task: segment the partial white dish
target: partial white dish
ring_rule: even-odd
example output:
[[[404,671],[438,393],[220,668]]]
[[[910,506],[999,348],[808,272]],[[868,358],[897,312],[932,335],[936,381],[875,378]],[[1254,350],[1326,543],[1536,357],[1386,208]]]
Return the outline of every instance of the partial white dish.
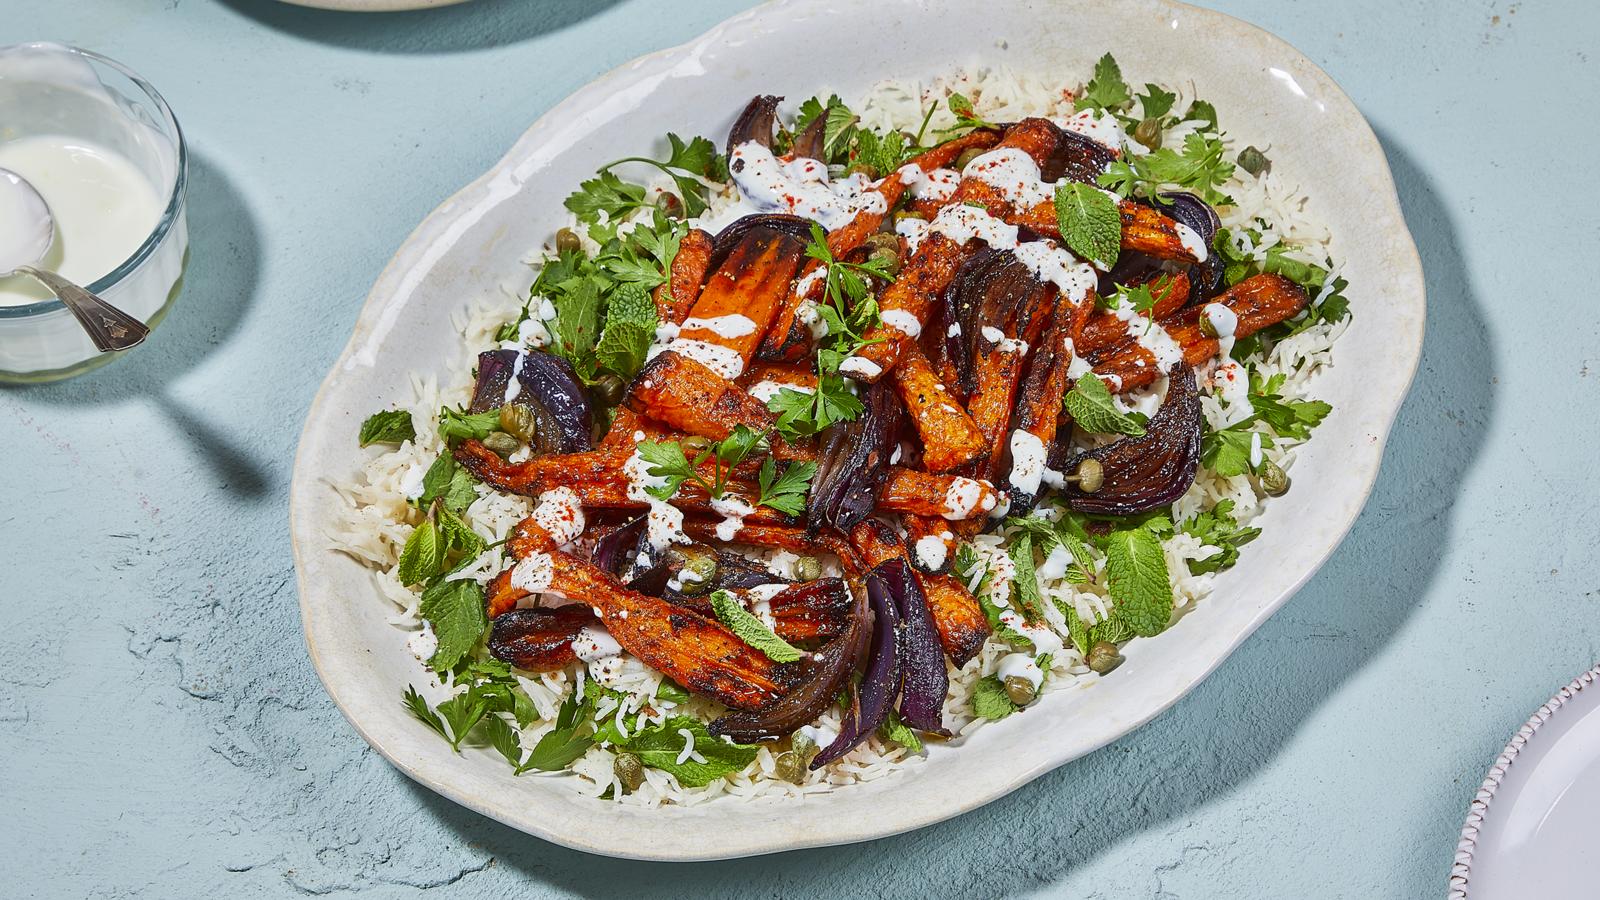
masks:
[[[290,4],[322,9],[357,12],[384,12],[414,10],[455,5],[467,0],[282,0]]]
[[[982,805],[1150,720],[1205,678],[1321,565],[1352,525],[1376,477],[1385,438],[1420,357],[1425,303],[1422,275],[1381,148],[1359,111],[1325,74],[1279,39],[1227,16],[1161,0],[1108,4],[1069,0],[1043,6],[1021,0],[891,0],[867,6],[833,0],[779,0],[730,20],[692,43],[636,60],[582,89],[539,120],[491,171],[441,206],[408,239],[370,293],[352,338],[312,405],[296,461],[291,516],[306,638],[314,664],[335,702],[370,743],[414,779],[465,805],[535,835],[592,853],[663,860],[725,858],[870,839],[931,824]],[[408,389],[407,374],[422,360],[449,360],[460,340],[449,319],[470,295],[527,289],[529,255],[561,222],[561,200],[603,160],[626,156],[688,120],[703,135],[724,135],[734,115],[755,94],[860,93],[881,78],[934,76],[961,66],[1002,66],[1028,73],[1084,73],[1108,50],[1117,56],[1130,80],[1191,79],[1242,140],[1272,144],[1274,163],[1304,179],[1318,218],[1337,236],[1355,316],[1317,390],[1335,409],[1295,463],[1296,488],[1267,512],[1264,533],[1237,568],[1220,577],[1218,594],[1165,634],[1129,646],[1130,664],[1095,689],[1047,698],[1034,709],[979,731],[901,774],[797,803],[757,803],[654,809],[599,807],[548,777],[512,777],[487,750],[458,756],[409,716],[396,697],[417,671],[401,635],[373,613],[371,577],[361,565],[328,549],[326,530],[340,500],[329,485],[360,466],[355,434],[365,416]]]
[[[1472,803],[1462,833],[1450,879],[1450,900],[1506,900],[1535,897],[1545,900],[1590,900],[1600,884],[1600,859],[1594,831],[1596,812],[1600,808],[1600,666],[1594,667],[1569,683],[1531,716],[1495,761]]]

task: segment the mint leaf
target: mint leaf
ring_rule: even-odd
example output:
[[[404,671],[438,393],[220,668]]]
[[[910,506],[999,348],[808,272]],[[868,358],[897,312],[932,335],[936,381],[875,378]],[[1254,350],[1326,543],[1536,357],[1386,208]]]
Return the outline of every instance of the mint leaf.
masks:
[[[1064,399],[1065,408],[1081,428],[1093,433],[1142,436],[1146,429],[1130,414],[1118,410],[1109,390],[1098,376],[1089,375],[1077,380]]]
[[[425,519],[414,530],[407,540],[399,559],[397,577],[402,584],[409,586],[431,579],[437,575],[443,567],[446,551],[445,541],[432,519]]]
[[[923,748],[922,741],[915,731],[904,723],[895,711],[891,710],[885,722],[879,729],[880,736],[886,740],[894,742],[912,752],[920,752]]]
[[[730,743],[709,734],[704,723],[687,716],[672,716],[659,725],[641,730],[614,744],[619,748],[637,754],[644,765],[672,774],[684,787],[701,787],[727,775],[743,770],[755,759],[759,750],[757,746]],[[689,740],[704,762],[689,757],[680,763],[678,759]],[[684,738],[683,731],[689,732],[689,739]]]
[[[441,499],[444,506],[457,513],[462,513],[478,498],[474,487],[478,481],[468,470],[458,465],[450,454],[446,453],[436,458],[424,475],[421,493],[417,499],[417,505],[424,508],[430,507],[435,499]]]
[[[1117,203],[1096,187],[1078,182],[1057,185],[1054,195],[1054,206],[1062,239],[1073,252],[1105,269],[1111,268],[1119,257],[1121,234],[1121,217]]]
[[[801,651],[779,637],[766,627],[761,620],[748,611],[733,595],[723,589],[710,594],[710,601],[716,617],[745,643],[764,654],[775,662],[784,663],[796,661],[803,655]]]
[[[1114,530],[1106,544],[1108,588],[1119,616],[1140,636],[1152,636],[1164,630],[1171,619],[1173,608],[1173,596],[1160,539],[1146,527]]]
[[[1221,430],[1209,432],[1202,437],[1202,463],[1222,477],[1233,477],[1251,472],[1253,468],[1250,462],[1255,432],[1251,427],[1252,418]],[[1261,433],[1259,438],[1261,448],[1267,448],[1275,445],[1271,436]]]
[[[403,410],[392,410],[375,413],[364,422],[359,433],[359,445],[363,448],[375,443],[391,443],[398,444],[415,438],[415,430],[410,412]]]
[[[449,670],[477,646],[489,624],[484,606],[484,592],[477,583],[469,579],[436,582],[423,592],[419,608],[419,615],[430,623],[437,639],[437,650],[427,664],[437,673]]]
[[[973,713],[978,717],[997,721],[1003,719],[1017,711],[1017,707],[1010,699],[998,677],[991,674],[975,683],[971,700]]]
[[[1077,109],[1113,110],[1119,108],[1130,101],[1129,89],[1124,81],[1119,65],[1110,53],[1106,53],[1095,65],[1092,77],[1076,101]]]
[[[486,541],[469,527],[458,514],[445,505],[441,505],[437,512],[437,524],[445,546],[446,553],[453,551],[461,552],[467,558],[476,558],[487,546]]]
[[[547,322],[546,326],[552,337],[551,351],[565,358],[581,372],[587,368],[589,356],[595,345],[598,328],[600,300],[599,285],[594,279],[587,279],[579,282],[570,290],[552,300],[556,313],[555,318]]]
[[[1025,612],[1028,619],[1036,622],[1043,617],[1043,597],[1040,591],[1034,562],[1032,537],[1027,532],[1014,539],[1008,553],[1016,569],[1012,584],[1013,606]]]

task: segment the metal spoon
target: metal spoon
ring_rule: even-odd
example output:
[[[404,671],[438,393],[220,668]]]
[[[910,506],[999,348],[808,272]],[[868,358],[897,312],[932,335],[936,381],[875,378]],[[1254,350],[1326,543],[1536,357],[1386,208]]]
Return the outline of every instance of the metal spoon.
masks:
[[[0,168],[0,215],[10,206],[12,215],[20,214],[24,237],[16,247],[0,246],[0,277],[26,275],[40,282],[65,304],[101,352],[126,350],[140,344],[150,332],[144,323],[107,303],[94,294],[52,272],[34,268],[49,252],[55,241],[56,229],[48,204],[29,182],[8,169]]]

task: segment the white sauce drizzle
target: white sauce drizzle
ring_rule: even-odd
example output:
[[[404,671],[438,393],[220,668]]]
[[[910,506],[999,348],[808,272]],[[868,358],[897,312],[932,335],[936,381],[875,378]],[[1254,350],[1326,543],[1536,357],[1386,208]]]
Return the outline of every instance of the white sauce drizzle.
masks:
[[[882,367],[873,361],[864,357],[856,356],[850,356],[840,363],[838,370],[841,374],[858,379],[874,379],[882,375]]]
[[[961,174],[952,169],[940,168],[925,172],[916,164],[907,164],[897,171],[911,198],[924,199],[942,202],[949,199],[954,193],[958,185]]]
[[[572,647],[579,660],[590,662],[620,655],[624,650],[617,641],[603,628],[585,625],[572,640]]]
[[[724,338],[734,338],[746,336],[755,332],[757,326],[753,320],[741,314],[731,314],[710,318],[689,318],[682,323],[681,330],[705,330]]]
[[[636,450],[624,464],[623,471],[628,482],[627,495],[630,499],[647,504],[649,508],[646,522],[647,538],[652,548],[659,551],[674,543],[689,543],[689,539],[683,532],[683,513],[675,507],[651,495],[647,489],[663,487],[668,481],[664,476],[654,476],[649,474],[650,465]]]
[[[1206,262],[1208,255],[1208,250],[1204,241],[1198,233],[1181,222],[1175,222],[1176,230],[1183,247],[1199,262]]]
[[[937,571],[944,566],[948,553],[948,548],[944,540],[937,536],[929,535],[918,539],[915,543],[914,548],[918,562],[926,569],[930,571]]]
[[[922,329],[922,323],[912,314],[906,310],[896,309],[882,311],[881,316],[883,324],[887,327],[898,330],[912,338],[916,338],[920,336]]]
[[[721,345],[699,340],[679,337],[667,345],[668,349],[701,363],[729,380],[737,379],[743,372],[745,362],[739,351]]]
[[[838,181],[830,181],[826,164],[810,158],[799,158],[786,162],[777,159],[770,149],[753,140],[735,146],[729,159],[729,171],[741,199],[713,219],[701,219],[698,226],[714,233],[730,223],[752,212],[789,213],[816,220],[827,230],[839,229],[861,212],[887,212],[886,200],[863,174],[853,174]]]
[[[558,546],[564,546],[576,540],[584,530],[585,520],[580,497],[571,488],[563,486],[542,492],[532,515],[534,522],[544,530]]]
[[[715,529],[717,539],[730,543],[742,528],[744,517],[754,513],[755,509],[752,505],[738,497],[730,495],[725,495],[721,498],[710,500],[710,506],[714,511],[724,516],[723,521],[718,523]]]
[[[1015,652],[1002,657],[996,668],[996,677],[1003,683],[1007,680],[1014,677],[1025,679],[1036,692],[1043,683],[1043,674],[1037,664],[1034,654]]]
[[[952,521],[968,518],[978,507],[980,501],[986,499],[983,485],[976,480],[958,476],[950,484],[945,497],[943,517]],[[987,498],[992,507],[993,498]]]
[[[542,552],[535,552],[518,562],[512,570],[510,581],[511,587],[531,593],[539,593],[548,591],[553,581],[554,565],[552,557]]]
[[[1013,462],[1009,479],[1011,485],[1019,491],[1030,496],[1038,492],[1045,468],[1046,458],[1046,450],[1041,439],[1035,435],[1023,429],[1017,429],[1011,434],[1010,447]]]

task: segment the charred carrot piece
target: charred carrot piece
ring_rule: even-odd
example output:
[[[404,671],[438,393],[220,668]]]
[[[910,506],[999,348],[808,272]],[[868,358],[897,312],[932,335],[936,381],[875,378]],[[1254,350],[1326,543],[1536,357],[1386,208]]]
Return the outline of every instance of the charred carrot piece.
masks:
[[[750,361],[788,293],[788,287],[800,263],[805,244],[799,237],[770,228],[756,227],[742,238],[708,277],[682,325],[678,338],[668,347],[701,354],[726,378],[737,378]]]
[[[914,569],[914,575],[918,580],[926,597],[944,650],[956,667],[963,666],[977,654],[992,631],[978,601],[966,587],[952,575],[931,575]]]
[[[635,412],[682,432],[720,442],[732,433],[736,425],[742,425],[759,433],[772,430],[777,418],[759,401],[736,384],[702,363],[669,349],[649,360],[634,380],[623,403]],[[811,454],[794,447],[775,434],[772,438],[772,454],[781,459],[805,458]]]
[[[1086,355],[1096,349],[1120,343],[1128,337],[1129,323],[1109,311],[1099,311],[1090,315],[1080,337],[1074,341],[1079,355]],[[1187,302],[1190,286],[1188,276],[1182,272],[1159,278],[1152,282],[1151,291],[1157,302],[1152,312],[1158,321],[1180,310]]]
[[[1122,226],[1120,246],[1122,250],[1142,253],[1161,259],[1176,260],[1194,263],[1201,261],[1191,249],[1185,245],[1175,220],[1146,205],[1129,200],[1123,200],[1118,203]],[[1026,209],[1001,212],[999,216],[1012,224],[1027,227],[1043,235],[1056,239],[1060,238],[1059,225],[1053,201],[1046,201]]]
[[[943,472],[969,461],[982,451],[984,444],[982,433],[936,373],[917,343],[909,342],[903,350],[900,362],[893,371],[895,385],[923,443],[923,465],[932,472]]]
[[[939,517],[903,514],[902,521],[907,530],[906,540],[909,547],[912,564],[919,570],[929,574],[937,574],[947,571],[953,560],[956,547],[956,539],[949,521]]]
[[[672,432],[661,424],[634,412],[623,405],[619,408],[611,426],[596,448],[600,450],[621,450],[628,453],[641,440],[657,441],[669,438]]]
[[[1210,301],[1228,308],[1238,318],[1233,337],[1243,338],[1293,317],[1309,305],[1309,298],[1301,287],[1288,279],[1274,274],[1261,274],[1242,281]],[[1097,373],[1114,385],[1112,390],[1127,391],[1146,386],[1164,374],[1152,354],[1131,337],[1085,355]],[[1215,357],[1221,349],[1219,341],[1203,333],[1199,325],[1205,306],[1191,306],[1157,323],[1182,350],[1185,363],[1193,366]]]
[[[952,521],[973,518],[981,519],[998,505],[999,494],[991,483],[959,475],[933,474],[893,465],[889,470],[878,499],[878,508],[885,511],[940,517]]]
[[[680,325],[688,315],[701,290],[706,274],[712,249],[712,238],[707,232],[696,228],[684,235],[668,272],[668,280],[655,289],[653,297],[660,321]]]
[[[948,285],[969,252],[938,232],[927,236],[903,268],[897,279],[882,292],[879,302],[884,324],[868,329],[863,338],[870,342],[845,362],[840,371],[859,381],[873,383],[896,366],[905,348],[928,320],[935,300]]]

